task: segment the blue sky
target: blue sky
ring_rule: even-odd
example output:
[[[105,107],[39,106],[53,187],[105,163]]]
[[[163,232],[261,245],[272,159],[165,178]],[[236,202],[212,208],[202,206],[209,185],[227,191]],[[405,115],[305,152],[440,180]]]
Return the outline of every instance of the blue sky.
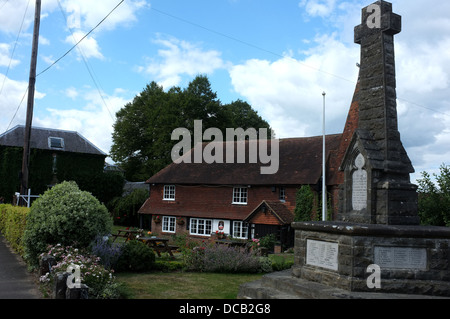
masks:
[[[326,92],[327,118],[327,133],[340,133],[343,129],[357,79],[360,46],[353,43],[353,27],[360,23],[362,8],[374,1],[335,0],[125,0],[109,17],[70,53],[37,78],[33,125],[38,126],[78,131],[105,152],[109,152],[115,113],[154,80],[167,89],[175,85],[184,88],[198,73],[207,75],[220,100],[225,103],[240,99],[248,102],[272,125],[278,138],[321,135],[322,131],[322,92]],[[423,171],[436,172],[442,163],[450,164],[450,16],[450,2],[433,0],[392,0],[394,11],[403,16],[403,31],[395,37],[399,128],[403,142],[416,169],[415,178]],[[35,0],[0,0],[0,133],[25,121],[26,99],[20,104],[28,82]],[[121,1],[117,0],[43,0],[37,72],[41,72],[70,49],[74,43],[98,24]]]

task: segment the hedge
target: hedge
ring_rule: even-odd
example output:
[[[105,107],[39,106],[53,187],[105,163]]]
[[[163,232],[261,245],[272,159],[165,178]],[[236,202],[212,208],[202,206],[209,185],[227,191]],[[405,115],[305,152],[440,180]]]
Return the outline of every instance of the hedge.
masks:
[[[24,233],[26,222],[26,217],[30,210],[30,209],[25,207],[13,206],[9,204],[0,204],[0,231],[5,238],[13,249],[22,256],[24,255],[24,248],[23,244],[22,239]]]

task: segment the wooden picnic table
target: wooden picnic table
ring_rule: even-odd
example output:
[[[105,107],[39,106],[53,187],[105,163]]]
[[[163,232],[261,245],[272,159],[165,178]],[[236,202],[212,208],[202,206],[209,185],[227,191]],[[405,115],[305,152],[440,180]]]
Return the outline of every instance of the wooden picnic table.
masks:
[[[161,256],[161,252],[167,252],[172,257],[174,257],[172,250],[175,250],[179,248],[175,246],[170,246],[168,243],[169,239],[165,238],[151,237],[140,237],[139,239],[156,251],[156,252],[160,258]]]
[[[140,230],[134,229],[119,229],[116,234],[114,234],[112,235],[113,239],[113,243],[118,237],[122,237],[127,239],[125,240],[127,241],[134,238],[138,235],[141,236],[143,232],[143,230],[139,229]]]

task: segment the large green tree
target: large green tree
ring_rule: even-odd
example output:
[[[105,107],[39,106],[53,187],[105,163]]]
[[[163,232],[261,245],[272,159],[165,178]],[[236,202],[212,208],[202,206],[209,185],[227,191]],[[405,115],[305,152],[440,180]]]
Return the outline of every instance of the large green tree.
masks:
[[[171,150],[178,141],[171,140],[171,134],[175,128],[185,128],[194,134],[194,120],[202,120],[203,131],[212,127],[219,128],[225,134],[225,128],[267,128],[271,133],[271,128],[267,121],[263,120],[249,104],[240,100],[227,104],[222,104],[217,95],[211,88],[211,84],[206,76],[200,75],[193,79],[185,89],[174,87],[166,92],[163,87],[154,82],[147,85],[143,91],[116,113],[116,121],[114,125],[113,140],[111,151],[111,157],[125,170],[126,179],[130,181],[141,181],[147,179],[166,166],[171,163]]]
[[[422,179],[418,180],[419,187],[418,192],[418,211],[421,219],[421,223],[425,225],[444,226],[450,226],[450,167],[443,164],[440,168],[440,174],[433,174],[435,181],[433,181],[429,173],[425,172],[422,172]]]

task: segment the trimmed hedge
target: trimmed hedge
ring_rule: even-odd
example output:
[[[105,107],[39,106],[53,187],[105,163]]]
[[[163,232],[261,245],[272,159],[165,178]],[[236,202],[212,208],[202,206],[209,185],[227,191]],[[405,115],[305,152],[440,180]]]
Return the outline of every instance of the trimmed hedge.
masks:
[[[26,222],[26,218],[30,210],[30,209],[25,207],[13,206],[9,204],[0,204],[0,231],[5,238],[13,249],[22,256],[24,255],[24,248],[22,239],[25,230]]]

